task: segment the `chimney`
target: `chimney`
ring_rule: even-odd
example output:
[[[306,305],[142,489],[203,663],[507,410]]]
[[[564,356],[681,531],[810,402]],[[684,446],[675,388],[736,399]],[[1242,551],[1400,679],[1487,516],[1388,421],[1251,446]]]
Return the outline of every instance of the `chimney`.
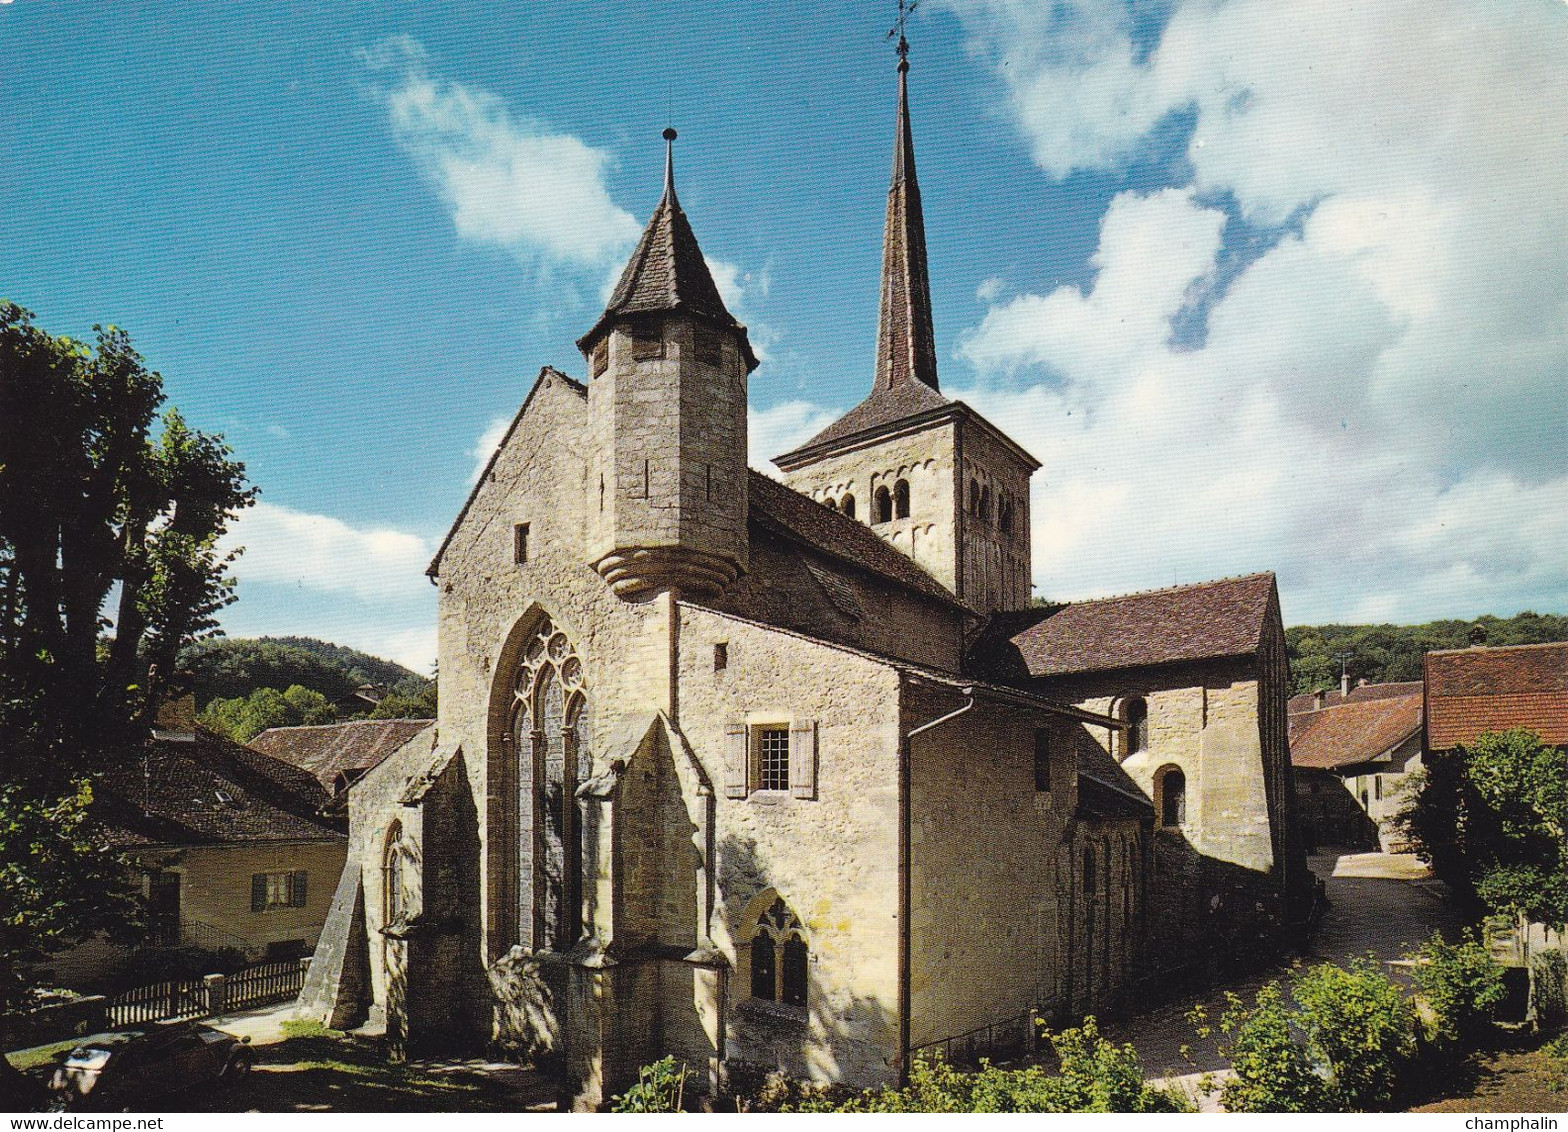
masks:
[[[1347,672],[1342,673],[1340,692],[1342,700],[1348,699],[1350,688],[1350,679]]]
[[[1363,677],[1357,679],[1356,686],[1359,689],[1367,686],[1369,682],[1367,678]]]
[[[1487,627],[1482,623],[1478,622],[1473,624],[1469,632],[1469,640],[1471,648],[1485,648],[1488,636]]]
[[[1313,704],[1314,710],[1320,710],[1325,706],[1326,692],[1324,689],[1319,689],[1313,692]]]

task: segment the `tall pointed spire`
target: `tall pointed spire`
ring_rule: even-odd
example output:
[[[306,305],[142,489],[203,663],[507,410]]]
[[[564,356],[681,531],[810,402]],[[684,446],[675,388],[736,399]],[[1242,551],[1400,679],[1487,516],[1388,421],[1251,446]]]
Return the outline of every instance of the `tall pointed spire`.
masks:
[[[890,189],[886,208],[877,353],[874,390],[893,388],[915,380],[937,390],[938,384],[922,207],[917,178],[908,105],[907,75],[909,69],[907,40],[900,33],[898,45],[898,103],[896,136]]]

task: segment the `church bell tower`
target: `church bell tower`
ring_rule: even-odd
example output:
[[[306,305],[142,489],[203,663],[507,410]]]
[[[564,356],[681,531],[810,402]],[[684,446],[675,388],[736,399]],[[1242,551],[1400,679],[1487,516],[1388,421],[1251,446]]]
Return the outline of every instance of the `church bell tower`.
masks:
[[[667,129],[664,193],[598,322],[576,343],[589,362],[588,400],[594,453],[588,500],[590,562],[622,599],[643,600],[664,592],[700,596],[719,592],[746,569],[748,557],[747,378],[758,363],[744,327],[726,309],[676,195],[673,170],[674,129]]]

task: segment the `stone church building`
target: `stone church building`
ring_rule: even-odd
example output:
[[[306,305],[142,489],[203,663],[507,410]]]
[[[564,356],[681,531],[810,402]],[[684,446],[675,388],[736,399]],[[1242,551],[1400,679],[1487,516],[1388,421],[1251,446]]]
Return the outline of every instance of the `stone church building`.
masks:
[[[867,398],[808,443],[777,459],[783,482],[747,469],[747,384],[758,358],[715,287],[677,194],[668,152],[663,195],[602,315],[579,340],[585,376],[542,371],[428,570],[439,591],[440,718],[349,790],[352,848],[303,1002],[333,1024],[384,1018],[392,1048],[504,1048],[551,1067],[579,1106],[597,1106],[667,1052],[682,1058],[710,1091],[747,1065],[862,1086],[892,1080],[918,1052],[1026,1030],[1031,1012],[1059,1020],[1109,1008],[1282,928],[1302,878],[1285,733],[1286,661],[1277,595],[1271,574],[1077,605],[1031,607],[1030,454],[969,406],[943,396],[938,383],[922,215],[902,58],[874,378]]]

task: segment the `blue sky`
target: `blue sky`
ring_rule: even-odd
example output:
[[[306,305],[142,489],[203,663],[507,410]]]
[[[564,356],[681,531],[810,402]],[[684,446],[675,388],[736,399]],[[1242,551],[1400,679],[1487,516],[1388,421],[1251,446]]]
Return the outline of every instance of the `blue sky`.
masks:
[[[241,599],[225,616],[232,635],[308,632],[426,667],[434,656],[434,594],[421,572],[494,438],[543,363],[582,373],[574,348],[658,197],[664,124],[676,125],[680,195],[722,287],[766,359],[752,379],[752,462],[760,465],[859,400],[869,386],[882,210],[893,137],[892,4],[101,4],[0,0],[0,293],[34,310],[50,331],[87,336],[94,321],[124,325],[195,424],[227,435],[264,495],[239,526]],[[1568,178],[1568,6],[1560,0],[1394,0],[1371,6],[1333,0],[927,0],[912,19],[912,97],[944,390],[973,402],[1044,461],[1033,495],[1037,593],[1077,598],[1261,569],[1278,571],[1288,623],[1568,610]]]

